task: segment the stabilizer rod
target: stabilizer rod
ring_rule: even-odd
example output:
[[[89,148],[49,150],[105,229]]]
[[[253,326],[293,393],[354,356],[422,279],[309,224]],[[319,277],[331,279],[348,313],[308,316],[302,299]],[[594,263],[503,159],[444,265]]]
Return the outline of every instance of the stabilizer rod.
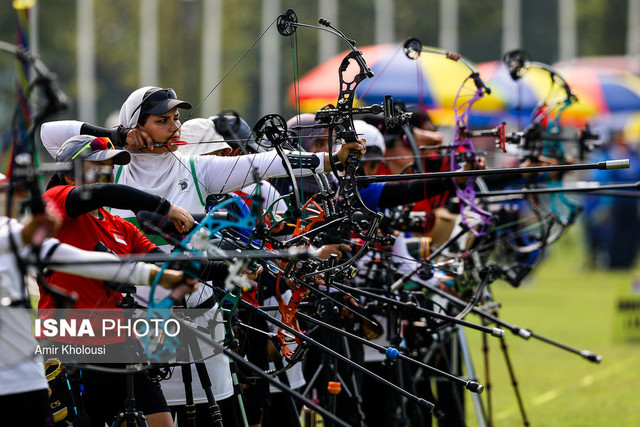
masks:
[[[326,418],[339,425],[348,427],[349,425],[334,414],[323,408],[299,393],[283,384],[277,379],[266,373],[257,366],[247,360],[242,356],[224,347],[211,339],[210,335],[198,330],[193,331],[204,341],[212,345],[215,351],[221,351],[227,356],[236,362],[248,368],[252,371],[259,377],[265,380],[283,392],[287,393],[298,400],[311,408]]]
[[[593,363],[600,363],[603,357],[587,350],[579,350],[537,334],[527,328],[523,328],[506,322],[499,318],[477,307],[473,307],[470,311],[504,328],[509,330],[515,335],[527,340],[532,337],[570,352],[576,354]],[[432,285],[423,282],[419,282],[420,285],[437,294],[447,299],[457,305],[463,307],[467,304],[458,298],[443,291]]]
[[[611,160],[594,163],[581,164],[541,166],[533,167],[503,168],[478,170],[462,170],[447,172],[433,172],[421,174],[400,174],[384,175],[362,176],[357,177],[356,180],[359,183],[384,182],[418,180],[423,179],[425,180],[434,179],[479,176],[500,175],[512,175],[542,173],[547,172],[584,170],[608,170],[629,168],[630,164],[629,159],[620,159],[618,160]]]
[[[356,288],[346,286],[335,282],[331,284],[336,288],[343,291],[356,294],[387,303],[390,305],[402,308],[408,311],[413,311],[418,313],[454,323],[489,334],[496,337],[500,337],[504,335],[504,330],[497,328],[491,328],[479,325],[449,316],[430,310],[420,307],[413,303],[399,301]]]
[[[307,321],[359,342],[362,344],[375,349],[381,353],[385,354],[386,358],[391,361],[398,359],[411,363],[424,369],[426,369],[459,384],[464,385],[465,388],[475,393],[481,394],[484,390],[484,386],[474,381],[468,381],[406,356],[398,352],[398,350],[392,347],[386,348],[383,346],[359,336],[350,333],[306,314],[298,311],[297,316]]]
[[[416,396],[375,374],[346,357],[338,353],[334,350],[312,339],[306,335],[295,330],[256,307],[240,299],[240,304],[265,320],[285,330],[289,333],[305,341],[309,344],[327,353],[358,371],[372,378],[388,387],[412,401],[429,412],[433,411],[435,405],[425,399]],[[213,289],[216,293],[225,292],[221,289],[213,287]]]
[[[640,190],[640,182],[634,183],[599,185],[563,187],[533,188],[529,189],[507,190],[480,192],[476,192],[476,196],[483,197],[510,195],[540,194],[562,192],[596,192],[608,190]],[[632,195],[631,191],[629,194]]]

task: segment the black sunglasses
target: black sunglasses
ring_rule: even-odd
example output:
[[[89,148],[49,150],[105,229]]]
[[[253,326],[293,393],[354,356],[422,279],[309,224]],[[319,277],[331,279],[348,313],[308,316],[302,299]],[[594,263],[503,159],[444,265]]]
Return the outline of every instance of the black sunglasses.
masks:
[[[139,105],[134,112],[140,109],[142,114],[145,109],[153,107],[157,103],[164,101],[168,99],[177,99],[176,92],[171,88],[165,89],[159,88],[151,89],[144,95],[143,99]]]

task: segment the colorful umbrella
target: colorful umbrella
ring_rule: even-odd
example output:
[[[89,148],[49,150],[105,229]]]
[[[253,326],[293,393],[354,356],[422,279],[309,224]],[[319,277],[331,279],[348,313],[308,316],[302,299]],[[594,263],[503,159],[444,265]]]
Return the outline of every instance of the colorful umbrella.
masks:
[[[459,89],[470,73],[466,67],[441,55],[423,53],[418,60],[409,59],[404,55],[401,44],[384,44],[360,48],[367,63],[374,72],[375,76],[362,82],[357,89],[357,106],[383,102],[385,95],[391,95],[394,100],[400,100],[407,104],[415,104],[427,109],[435,123],[441,125],[449,125],[453,123],[453,110],[454,100]],[[313,69],[298,81],[300,108],[302,112],[313,112],[327,104],[336,102],[338,94],[338,66],[347,52],[344,52]],[[505,106],[501,100],[493,96],[485,96],[473,105],[471,121],[475,124],[485,123],[498,112],[504,112]],[[291,105],[295,105],[295,86],[289,87],[289,98]]]
[[[560,68],[559,72],[563,74],[579,99],[575,106],[576,108],[581,106],[587,111],[593,110],[595,114],[628,112],[640,110],[640,77],[623,70],[587,67]]]
[[[626,123],[623,129],[624,135],[627,142],[636,144],[640,143],[640,112],[635,112],[637,113],[630,114]]]
[[[587,56],[579,58],[575,58],[570,60],[557,62],[551,65],[553,68],[558,69],[573,67],[590,67],[599,68],[616,69],[631,72],[637,74],[640,72],[640,57],[620,55],[611,55],[607,56]]]
[[[557,72],[566,81],[578,100],[565,109],[561,117],[565,124],[581,125],[598,115],[602,115],[640,110],[640,77],[623,70],[580,66],[559,68]],[[518,82],[512,79],[505,64],[498,61],[491,62],[478,64],[478,68],[483,79],[493,90],[494,94],[506,104],[511,115],[515,117],[528,117],[538,104],[545,99],[549,102],[560,101],[567,97],[561,87],[553,82],[548,73],[540,69],[530,67]]]
[[[621,113],[604,116],[594,123],[594,129],[604,136],[604,141],[608,141],[608,134],[613,131],[619,131],[623,132],[624,138],[627,143],[638,144],[640,143],[640,111],[629,113]],[[638,167],[638,165],[631,165],[634,167]]]

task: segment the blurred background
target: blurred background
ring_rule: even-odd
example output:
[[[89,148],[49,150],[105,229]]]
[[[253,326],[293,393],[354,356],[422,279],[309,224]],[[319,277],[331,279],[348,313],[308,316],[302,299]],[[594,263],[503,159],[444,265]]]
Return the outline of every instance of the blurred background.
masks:
[[[377,75],[374,80],[363,82],[358,92],[360,104],[380,102],[386,92],[408,104],[413,102],[426,108],[439,128],[450,135],[453,120],[452,101],[468,70],[424,54],[419,69],[401,53],[401,43],[412,36],[426,45],[457,52],[476,67],[493,93],[473,105],[471,124],[487,127],[506,121],[510,130],[520,130],[528,124],[528,114],[544,95],[546,82],[527,78],[515,85],[499,62],[504,52],[518,48],[527,52],[531,60],[552,66],[569,83],[579,101],[562,113],[563,126],[579,130],[588,123],[600,136],[600,148],[590,155],[602,160],[613,155],[633,158],[631,170],[621,174],[602,173],[577,175],[574,179],[607,181],[638,180],[639,168],[635,160],[640,128],[640,0],[352,0],[348,1],[216,0],[76,0],[18,1],[3,0],[0,18],[0,42],[24,44],[48,66],[71,101],[69,108],[54,119],[70,118],[111,127],[123,102],[132,90],[144,85],[170,87],[195,106],[192,117],[208,117],[230,107],[252,124],[264,114],[278,112],[288,119],[298,110],[312,112],[335,100],[338,93],[337,67],[348,46],[326,31],[299,29],[292,38],[279,35],[274,24],[277,16],[292,7],[301,23],[316,24],[321,16],[354,40]],[[611,251],[622,246],[612,231],[621,222],[638,230],[636,199],[587,198],[586,213],[587,245],[593,265],[605,268],[632,265],[637,248],[625,244],[621,261],[611,260]],[[15,109],[16,63],[14,54],[0,51],[0,121],[2,153],[10,146],[9,125]],[[19,20],[14,5],[29,5],[28,19]],[[494,150],[490,150],[490,166],[501,163]],[[623,204],[624,217],[614,213],[616,205]],[[43,150],[40,157],[49,158]]]
[[[514,86],[498,63],[504,52],[519,48],[525,50],[531,60],[549,65],[564,77],[580,100],[563,113],[562,125],[567,132],[578,132],[588,124],[601,140],[583,161],[630,158],[630,170],[574,174],[567,182],[592,181],[607,183],[640,181],[640,0],[261,0],[70,0],[0,1],[0,43],[24,44],[47,65],[70,100],[70,107],[50,119],[74,119],[111,127],[122,103],[133,90],[146,84],[174,88],[180,97],[196,106],[192,117],[209,117],[226,108],[236,110],[252,125],[264,114],[278,112],[288,119],[300,109],[311,112],[335,100],[338,93],[337,66],[348,46],[326,32],[300,28],[292,39],[279,35],[273,22],[289,8],[295,9],[299,22],[316,25],[321,16],[356,42],[370,66],[389,82],[405,82],[406,95],[400,95],[379,82],[371,82],[366,92],[359,92],[358,103],[380,102],[387,90],[398,100],[424,105],[440,130],[452,136],[452,100],[464,77],[425,57],[417,79],[415,65],[391,75],[386,67],[404,61],[400,46],[409,36],[419,38],[423,44],[456,52],[471,62],[494,92],[476,104],[472,125],[489,128],[505,121],[510,132],[524,129],[530,111],[547,89],[526,78]],[[593,372],[593,367],[553,348],[525,345],[518,340],[512,348],[523,372],[521,382],[532,420],[549,425],[638,425],[640,411],[638,393],[629,386],[640,380],[634,367],[640,336],[640,310],[627,310],[640,300],[640,272],[637,255],[640,226],[637,197],[576,196],[583,209],[579,225],[550,250],[548,258],[519,290],[498,282],[495,287],[497,298],[505,303],[505,317],[561,340],[604,354],[603,370]],[[0,152],[6,155],[11,145],[10,125],[16,109],[16,88],[26,83],[17,78],[15,54],[4,44],[0,46],[0,108]],[[498,373],[495,381],[505,380],[495,399],[500,425],[522,424],[505,374]],[[479,148],[486,149],[492,166],[502,163],[490,140]],[[20,20],[14,6],[21,4],[29,6],[28,20]],[[414,99],[416,81],[420,81],[420,99]],[[51,160],[43,149],[41,161]],[[550,382],[558,385],[549,394]]]
[[[34,0],[29,19],[30,47],[57,75],[61,86],[74,102],[65,116],[102,124],[117,110],[132,90],[143,85],[173,87],[182,98],[197,104],[216,87],[196,114],[202,118],[217,113],[223,108],[234,108],[252,123],[264,114],[276,111],[289,118],[295,110],[287,98],[294,73],[290,40],[279,35],[272,24],[278,15],[292,7],[301,23],[316,24],[321,16],[327,19],[361,47],[389,43],[401,43],[409,37],[418,37],[425,46],[435,46],[458,53],[476,63],[498,60],[507,49],[522,48],[536,61],[551,64],[596,56],[594,64],[621,68],[634,72],[640,71],[640,7],[637,0],[539,0],[534,2],[517,0],[354,0],[347,1],[271,0],[112,0],[107,2],[91,0]],[[348,48],[344,43],[324,31],[298,30],[295,57],[296,72],[302,75]],[[2,54],[0,66],[2,93],[0,115],[5,121],[11,110],[14,62],[11,54]],[[0,16],[0,40],[15,43],[17,23],[11,0],[3,0]],[[230,73],[225,75],[267,27],[267,32]]]

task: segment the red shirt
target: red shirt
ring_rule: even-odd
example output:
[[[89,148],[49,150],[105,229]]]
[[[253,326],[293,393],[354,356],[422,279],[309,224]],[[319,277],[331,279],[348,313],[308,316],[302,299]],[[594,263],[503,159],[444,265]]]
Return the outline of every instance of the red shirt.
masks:
[[[44,193],[43,198],[48,199],[57,205],[62,214],[63,224],[55,236],[60,241],[85,250],[93,251],[97,243],[101,242],[108,248],[118,255],[145,254],[156,247],[132,224],[117,216],[112,215],[102,208],[98,210],[102,218],[96,217],[88,213],[72,218],[67,215],[65,207],[66,199],[69,193],[75,186],[55,186]],[[55,272],[46,278],[50,284],[68,291],[72,291],[78,293],[78,299],[73,308],[116,308],[115,302],[122,300],[122,294],[106,289],[102,281],[59,272]],[[42,290],[38,308],[57,308],[50,294]]]

